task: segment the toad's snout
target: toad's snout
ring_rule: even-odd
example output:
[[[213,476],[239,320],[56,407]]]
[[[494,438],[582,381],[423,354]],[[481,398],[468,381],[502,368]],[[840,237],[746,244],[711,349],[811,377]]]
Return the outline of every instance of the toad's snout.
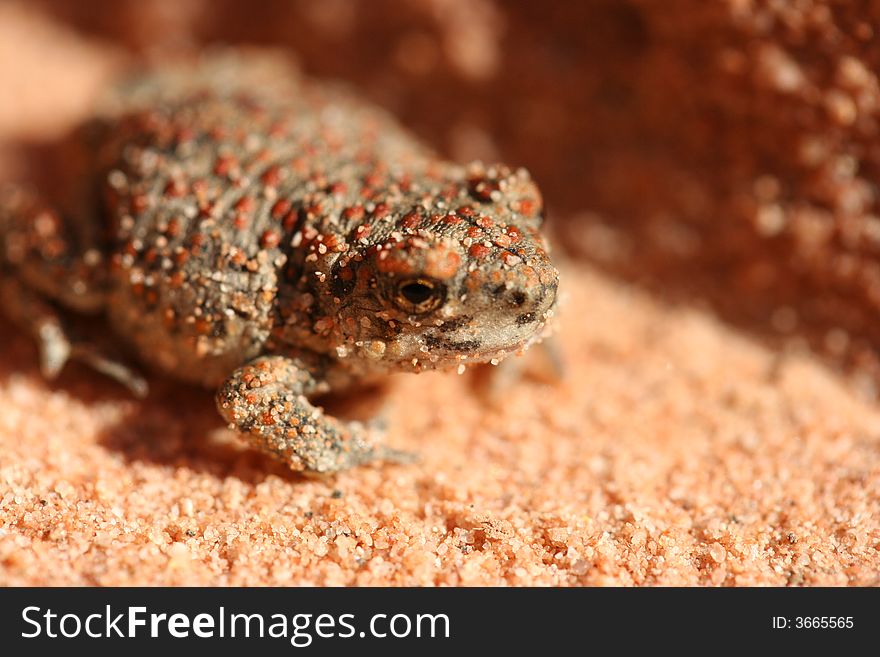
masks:
[[[556,302],[559,277],[558,271],[547,260],[536,265],[529,267],[522,280],[513,285],[504,292],[504,298],[516,312],[516,324],[520,326],[541,322],[547,318],[548,313],[554,306]]]
[[[533,290],[528,294],[521,291],[514,292],[514,303],[520,311],[517,315],[515,321],[517,325],[522,326],[544,321],[556,303],[558,283],[554,281],[552,284]]]

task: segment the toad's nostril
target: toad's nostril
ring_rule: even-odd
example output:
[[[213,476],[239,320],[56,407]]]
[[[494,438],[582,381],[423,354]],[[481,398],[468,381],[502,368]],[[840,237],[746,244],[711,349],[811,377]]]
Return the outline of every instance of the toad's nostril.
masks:
[[[530,324],[536,321],[538,314],[531,312],[518,315],[515,322],[518,326],[522,326]]]

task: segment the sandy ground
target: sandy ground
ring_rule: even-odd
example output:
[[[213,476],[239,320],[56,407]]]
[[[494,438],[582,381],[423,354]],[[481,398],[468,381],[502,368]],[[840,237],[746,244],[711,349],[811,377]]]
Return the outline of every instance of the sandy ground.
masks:
[[[781,357],[751,343],[698,312],[670,309],[579,266],[566,271],[570,310],[559,336],[568,372],[563,382],[551,383],[538,376],[535,353],[519,381],[492,396],[481,377],[433,374],[399,377],[388,390],[391,443],[423,454],[419,466],[363,468],[333,478],[314,480],[298,477],[258,454],[243,450],[217,420],[210,395],[156,380],[152,399],[137,403],[97,376],[73,367],[56,386],[46,386],[35,369],[33,349],[25,338],[4,329],[0,377],[0,581],[11,584],[514,584],[527,585],[592,584],[877,584],[880,540],[880,412],[850,395],[842,384],[807,357]]]
[[[0,329],[0,584],[224,584],[805,585],[880,585],[880,410],[810,354],[770,349],[697,309],[671,306],[575,262],[563,269],[567,302],[562,311],[558,341],[567,372],[563,380],[548,380],[538,352],[523,358],[520,377],[491,387],[484,373],[402,376],[392,380],[382,397],[372,393],[332,403],[352,414],[387,402],[391,444],[421,453],[419,465],[363,468],[326,479],[306,479],[245,448],[221,425],[209,393],[154,379],[152,397],[140,403],[97,375],[73,365],[54,385],[40,380],[32,342],[4,322]],[[0,78],[15,103],[0,103],[0,141],[51,138],[80,116],[121,55],[110,46],[76,34],[12,5],[0,5]],[[0,164],[14,163],[4,148]]]

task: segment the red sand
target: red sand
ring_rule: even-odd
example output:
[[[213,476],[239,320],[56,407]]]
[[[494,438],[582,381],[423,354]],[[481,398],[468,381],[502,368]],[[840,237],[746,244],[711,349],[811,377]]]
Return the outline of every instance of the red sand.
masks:
[[[700,313],[669,309],[578,266],[565,272],[571,296],[560,340],[569,375],[555,385],[528,374],[491,402],[473,376],[429,375],[398,377],[389,390],[390,443],[422,453],[418,466],[357,469],[334,478],[311,480],[295,476],[260,455],[245,451],[217,421],[210,395],[157,381],[153,399],[137,403],[95,375],[73,368],[55,388],[42,383],[34,366],[34,353],[25,338],[3,332],[0,437],[0,581],[10,584],[722,584],[877,585],[880,537],[880,412],[857,399],[809,357],[781,357],[753,344]]]
[[[390,443],[422,453],[419,465],[362,468],[328,479],[305,479],[242,446],[219,422],[210,393],[155,379],[151,398],[140,403],[97,375],[74,366],[51,386],[40,379],[32,343],[5,323],[0,324],[0,554],[0,584],[525,584],[880,585],[880,409],[816,357],[797,349],[776,350],[694,308],[671,306],[578,263],[567,263],[563,273],[568,300],[561,313],[559,344],[568,373],[561,382],[547,381],[537,351],[522,359],[523,375],[492,394],[482,373],[396,377],[387,390]],[[110,44],[72,31],[15,4],[0,5],[0,79],[16,101],[0,108],[0,140],[51,138],[84,114],[94,93],[123,54]],[[601,231],[591,231],[590,246],[620,244]],[[367,394],[352,400],[351,411],[383,403]],[[3,149],[0,163],[14,164],[10,149]]]

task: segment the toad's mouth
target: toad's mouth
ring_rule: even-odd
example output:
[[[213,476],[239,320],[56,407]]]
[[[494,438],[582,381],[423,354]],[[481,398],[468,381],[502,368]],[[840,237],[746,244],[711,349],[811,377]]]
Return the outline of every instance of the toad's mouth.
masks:
[[[497,364],[511,355],[520,355],[533,345],[543,339],[544,331],[539,331],[516,341],[502,345],[486,345],[477,340],[460,340],[456,341],[445,339],[425,339],[427,349],[411,364],[414,370],[446,370],[469,364],[483,364],[488,363]]]
[[[517,317],[515,323],[493,329],[484,328],[480,331],[461,330],[451,333],[428,332],[420,338],[421,350],[429,360],[448,360],[454,363],[468,363],[489,362],[526,349],[532,344],[541,340],[548,332],[554,312],[555,305],[540,313],[530,312]]]

